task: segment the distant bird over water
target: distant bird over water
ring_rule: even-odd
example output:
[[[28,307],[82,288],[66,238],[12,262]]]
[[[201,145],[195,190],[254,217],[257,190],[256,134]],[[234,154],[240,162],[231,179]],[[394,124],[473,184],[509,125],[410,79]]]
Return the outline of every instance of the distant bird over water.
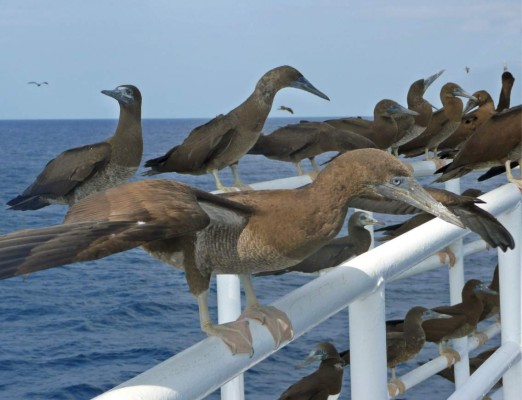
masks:
[[[10,200],[7,204],[14,210],[36,210],[52,204],[65,204],[70,205],[94,192],[101,191],[125,182],[134,175],[141,162],[143,147],[141,119],[141,107],[142,99],[140,91],[133,85],[122,85],[113,90],[103,90],[102,93],[117,100],[120,106],[120,115],[118,124],[114,135],[102,142],[71,149],[65,151],[49,162],[31,185],[19,196]]]
[[[43,85],[48,85],[48,82],[39,82],[31,81],[27,83],[29,84],[33,84],[39,87]]]
[[[289,113],[294,114],[294,112],[292,108],[284,106],[284,105],[281,106],[277,109],[279,110],[288,111]]]
[[[284,269],[299,262],[326,244],[338,234],[346,217],[349,202],[355,195],[397,198],[435,214],[449,222],[462,227],[460,220],[447,209],[428,195],[414,178],[410,168],[386,152],[375,149],[361,149],[345,153],[329,163],[311,184],[298,189],[233,192],[217,196],[172,180],[149,179],[125,184],[87,197],[70,208],[63,224],[39,229],[25,230],[0,236],[0,279],[68,264],[93,260],[141,246],[154,257],[184,271],[190,290],[198,300],[201,329],[209,335],[220,337],[234,352],[252,354],[252,339],[247,318],[261,320],[272,335],[277,346],[292,337],[292,325],[285,313],[273,307],[260,305],[250,278],[253,273]],[[212,324],[208,307],[209,284],[213,274],[239,274],[245,290],[247,307],[238,320],[222,325]]]
[[[271,109],[274,98],[279,90],[288,87],[298,88],[309,92],[324,99],[329,100],[327,96],[318,90],[295,68],[288,66],[282,66],[271,70],[264,74],[258,82],[252,94],[240,105],[225,115],[220,115],[205,124],[194,129],[184,141],[170,150],[163,156],[148,160],[144,166],[152,168],[144,175],[154,175],[167,172],[174,172],[186,174],[201,175],[209,172],[213,174],[217,188],[223,190],[227,190],[219,180],[218,171],[228,166],[232,168],[235,180],[234,185],[240,188],[246,186],[241,183],[237,169],[238,162],[258,140],[262,128]]]

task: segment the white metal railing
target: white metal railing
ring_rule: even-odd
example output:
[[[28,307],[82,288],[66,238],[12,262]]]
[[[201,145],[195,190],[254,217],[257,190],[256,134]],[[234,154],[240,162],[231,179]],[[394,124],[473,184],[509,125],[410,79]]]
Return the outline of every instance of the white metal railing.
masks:
[[[336,268],[288,294],[272,304],[286,313],[293,324],[295,339],[333,315],[350,305],[350,332],[352,399],[388,399],[385,341],[384,284],[442,265],[436,256],[428,257],[464,236],[468,231],[435,219]],[[271,334],[255,320],[250,322],[254,346],[254,356],[242,355],[232,356],[227,346],[214,336],[204,340],[132,379],[97,397],[98,400],[131,399],[194,399],[203,398],[236,377],[222,392],[222,399],[240,399],[244,398],[241,374],[276,351]],[[484,365],[479,375],[468,378],[469,373],[456,367],[457,390],[454,398],[477,399],[476,393],[485,393],[496,381],[498,373],[491,369],[500,370],[504,377],[504,389],[493,394],[495,398],[522,399],[522,371],[520,359],[521,338],[521,286],[522,211],[520,191],[511,183],[480,197],[487,201],[483,208],[498,217],[514,236],[516,244],[515,250],[499,254],[502,314],[502,347]],[[219,323],[237,318],[240,308],[238,279],[234,276],[221,274],[218,278]],[[429,367],[423,366],[401,377],[407,389],[446,366],[445,360],[434,359]],[[251,185],[256,189],[297,187],[310,182],[309,177],[303,176]],[[459,259],[471,252],[487,248],[481,240],[454,249]],[[464,282],[462,272],[457,269],[450,281],[451,291],[459,292],[451,302],[460,301],[460,291]],[[423,170],[420,175],[434,173],[432,163],[422,162],[413,164],[415,171]],[[465,340],[456,346],[466,360],[469,341]],[[488,329],[488,335],[493,335],[499,327],[494,325]],[[469,346],[477,346],[471,339]],[[373,384],[367,384],[369,375]]]

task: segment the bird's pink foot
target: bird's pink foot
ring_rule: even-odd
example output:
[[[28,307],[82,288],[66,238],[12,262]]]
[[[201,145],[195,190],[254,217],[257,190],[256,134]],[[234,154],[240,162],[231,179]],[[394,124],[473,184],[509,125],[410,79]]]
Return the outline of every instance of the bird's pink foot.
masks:
[[[202,327],[203,331],[208,334],[206,335],[219,337],[230,349],[233,355],[240,353],[249,354],[251,358],[253,355],[253,342],[251,333],[249,327],[249,321],[245,319],[239,318],[238,320],[217,325],[209,324]]]
[[[388,383],[388,391],[390,398],[394,398],[400,394],[404,393],[406,390],[404,383],[400,379],[394,378],[396,379],[391,379]]]
[[[268,329],[274,339],[277,348],[285,341],[290,341],[293,337],[293,331],[291,322],[285,313],[272,306],[264,306],[259,304],[247,308],[241,315],[240,318],[249,318],[258,320]]]

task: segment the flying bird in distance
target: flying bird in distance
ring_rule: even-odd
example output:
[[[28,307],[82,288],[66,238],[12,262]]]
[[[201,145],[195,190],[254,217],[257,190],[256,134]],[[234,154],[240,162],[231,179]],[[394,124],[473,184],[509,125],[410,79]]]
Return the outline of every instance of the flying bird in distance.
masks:
[[[43,85],[48,85],[48,82],[44,81],[45,82],[39,82],[31,81],[27,83],[29,84],[33,84],[39,87]]]
[[[287,111],[292,114],[294,114],[293,109],[289,107],[287,107],[283,105],[279,107],[278,110],[282,110]]]

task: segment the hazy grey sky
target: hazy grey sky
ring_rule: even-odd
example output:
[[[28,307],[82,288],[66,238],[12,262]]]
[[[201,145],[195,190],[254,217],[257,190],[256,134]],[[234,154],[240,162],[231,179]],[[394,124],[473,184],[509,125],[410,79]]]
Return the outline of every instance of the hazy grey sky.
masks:
[[[426,77],[444,68],[445,72],[429,90],[426,97],[436,105],[440,104],[439,91],[444,82],[454,81],[470,92],[487,89],[496,102],[498,98],[502,68],[505,61],[516,79],[511,104],[521,103],[522,67],[521,0],[345,1],[311,0],[188,0],[139,0],[0,0],[0,119],[50,118],[117,118],[117,107],[115,101],[99,93],[103,89],[111,89],[120,84],[131,83],[139,87],[143,95],[143,117],[148,118],[212,117],[229,111],[248,96],[263,73],[274,67],[286,64],[296,67],[320,90],[330,96],[331,103],[297,89],[283,89],[276,97],[274,106],[287,105],[301,116],[370,115],[377,100],[391,98],[405,105],[407,89],[414,80]],[[39,88],[26,83],[31,80],[48,81],[50,86]],[[270,116],[289,116],[274,107]]]

